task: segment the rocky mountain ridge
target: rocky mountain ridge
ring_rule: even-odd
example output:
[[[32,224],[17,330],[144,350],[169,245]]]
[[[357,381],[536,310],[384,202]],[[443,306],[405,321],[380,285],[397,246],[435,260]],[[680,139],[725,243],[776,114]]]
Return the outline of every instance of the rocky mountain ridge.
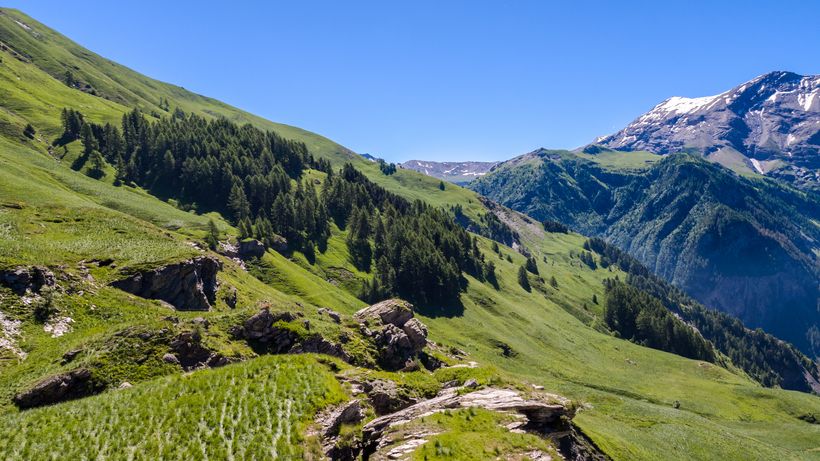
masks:
[[[419,160],[409,160],[401,164],[402,168],[414,170],[437,178],[458,184],[464,184],[484,175],[501,162],[484,162],[476,161],[454,162],[443,162]]]
[[[596,139],[594,143],[618,150],[645,150],[659,154],[667,154],[684,151],[696,152],[714,161],[737,170],[780,178],[802,188],[817,189],[820,185],[820,75],[804,76],[790,72],[778,71],[765,74],[718,95],[694,98],[672,97],[662,102],[618,132]]]

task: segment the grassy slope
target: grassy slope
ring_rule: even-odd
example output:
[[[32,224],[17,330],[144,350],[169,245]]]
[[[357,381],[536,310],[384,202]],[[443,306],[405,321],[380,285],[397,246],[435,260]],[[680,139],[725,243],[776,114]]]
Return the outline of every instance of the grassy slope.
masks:
[[[543,277],[556,276],[560,289],[525,293],[516,285],[515,272],[524,259],[506,247],[514,262],[497,261],[501,291],[472,280],[465,299],[463,317],[426,319],[434,340],[468,350],[479,361],[490,363],[521,378],[584,401],[592,406],[577,418],[582,427],[616,459],[654,459],[660,452],[670,459],[709,459],[722,455],[727,458],[770,459],[788,453],[789,457],[810,459],[817,448],[820,429],[796,418],[800,413],[820,413],[818,398],[790,392],[762,389],[742,377],[713,366],[637,346],[600,333],[594,328],[601,309],[591,303],[592,292],[602,299],[601,279],[613,275],[604,270],[588,271],[569,255],[580,250],[582,236],[549,234],[546,239],[533,229],[522,231],[529,247],[537,253]],[[200,235],[207,218],[180,211],[137,190],[111,187],[71,171],[45,154],[45,143],[27,142],[27,148],[6,139],[0,147],[0,202],[23,203],[23,209],[1,208],[0,229],[3,263],[65,264],[74,272],[80,260],[112,254],[123,265],[152,264],[191,253],[182,240]],[[30,358],[19,364],[4,364],[0,386],[5,402],[12,391],[43,374],[62,369],[55,358],[69,348],[105,337],[128,324],[155,325],[168,312],[156,303],[138,301],[108,288],[64,300],[76,321],[74,331],[60,338],[49,338],[38,324],[25,323],[22,344]],[[5,82],[20,82],[18,87],[1,86],[9,95],[2,117],[22,132],[23,121],[32,122],[48,141],[59,133],[57,114],[64,104],[78,108],[96,121],[117,120],[127,107],[69,89],[32,67],[5,55],[0,70]],[[277,291],[230,267],[223,281],[240,289],[244,308],[252,309],[256,301],[267,299],[292,308],[298,299],[352,313],[361,303],[323,278],[328,268],[344,266],[343,235],[336,233],[328,254],[319,258],[317,267],[304,271],[305,263],[272,254],[265,257],[275,277],[271,281]],[[474,193],[451,185],[439,192],[437,180],[404,169],[387,178],[370,162],[354,160],[375,182],[410,198],[422,198],[438,206],[460,203],[473,215],[483,212]],[[313,154],[330,157],[337,165],[346,160],[347,151],[325,139],[236,112],[232,115],[307,142]],[[226,106],[149,81],[157,89],[144,95],[163,95],[187,110],[232,114]],[[518,353],[515,357],[503,357],[493,341],[504,341]],[[115,67],[126,87],[138,88],[129,71]],[[93,275],[102,281],[113,275],[101,269]],[[681,410],[672,409],[671,401],[681,400]],[[224,305],[208,316],[224,315]]]
[[[164,378],[142,385],[58,406],[47,407],[2,418],[0,422],[0,456],[7,460],[54,459],[132,459],[137,460],[238,459],[299,459],[304,451],[304,429],[318,408],[345,400],[344,393],[332,374],[311,356],[268,356],[239,365]]]

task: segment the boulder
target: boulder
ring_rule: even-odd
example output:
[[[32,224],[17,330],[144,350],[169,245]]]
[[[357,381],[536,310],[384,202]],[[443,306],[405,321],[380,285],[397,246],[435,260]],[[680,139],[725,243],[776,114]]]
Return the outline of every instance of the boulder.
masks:
[[[216,276],[222,266],[220,260],[207,256],[203,256],[186,261],[161,267],[151,270],[139,272],[126,278],[112,283],[114,287],[141,297],[151,299],[158,299],[169,303],[179,310],[209,310],[215,301],[218,284]]]
[[[24,409],[47,405],[88,396],[101,392],[104,386],[94,381],[91,370],[80,368],[65,373],[47,378],[35,384],[32,388],[13,397],[13,403],[21,409]]]
[[[328,415],[323,424],[321,434],[323,438],[328,438],[337,435],[342,424],[356,423],[362,420],[364,416],[359,400],[352,400],[334,410]]]
[[[168,363],[176,363],[182,366],[183,369],[187,371],[203,367],[208,367],[213,368],[225,365],[229,362],[225,357],[205,346],[201,342],[201,338],[194,332],[183,332],[178,335],[171,341],[170,346],[172,353],[163,355],[163,360]]]
[[[354,317],[362,323],[361,330],[363,334],[372,338],[378,348],[380,364],[385,368],[395,370],[406,368],[411,359],[419,355],[427,344],[427,327],[417,319],[415,319],[411,304],[399,299],[390,299],[367,307],[357,312]],[[364,323],[374,320],[382,324],[381,329],[377,329],[377,324],[372,331],[364,326]]]
[[[389,299],[367,307],[355,312],[354,317],[361,322],[371,319],[379,319],[384,325],[391,324],[401,328],[409,320],[414,317],[412,304],[399,299]]]
[[[266,250],[265,245],[261,241],[253,239],[244,240],[239,242],[238,249],[238,256],[243,259],[257,258],[261,258],[264,254]]]
[[[402,328],[403,332],[406,334],[410,341],[411,345],[416,352],[421,351],[427,344],[427,339],[428,331],[426,326],[416,318],[411,318],[406,322]]]
[[[9,288],[18,295],[23,296],[27,290],[37,294],[44,286],[55,286],[55,276],[51,271],[44,267],[37,266],[25,267],[20,266],[12,269],[0,270],[0,284]]]
[[[363,383],[363,389],[368,396],[369,401],[373,407],[377,415],[383,415],[395,412],[405,408],[415,403],[415,400],[401,395],[395,382],[388,380],[376,380]]]
[[[351,358],[343,348],[338,344],[333,343],[325,339],[321,335],[315,334],[302,340],[290,349],[289,353],[318,353],[336,357],[346,362],[350,362]]]
[[[270,244],[270,248],[282,254],[287,253],[289,248],[288,242],[286,238],[278,235],[273,235],[273,236],[268,243]]]

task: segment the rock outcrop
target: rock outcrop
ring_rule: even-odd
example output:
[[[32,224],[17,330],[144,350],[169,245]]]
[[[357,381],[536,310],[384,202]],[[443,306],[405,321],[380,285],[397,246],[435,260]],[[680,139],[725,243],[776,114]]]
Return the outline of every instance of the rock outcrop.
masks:
[[[418,403],[402,410],[376,418],[365,425],[363,429],[363,435],[366,452],[372,452],[380,448],[380,442],[385,430],[392,426],[407,423],[423,416],[451,409],[476,407],[494,411],[503,411],[519,413],[526,417],[526,424],[529,428],[543,430],[549,425],[560,420],[561,416],[569,415],[566,407],[561,404],[546,403],[538,400],[527,400],[521,397],[518,392],[507,389],[487,388],[464,394],[459,393],[465,388],[454,388],[444,389],[438,396]]]
[[[264,254],[266,250],[265,245],[261,241],[253,239],[247,239],[239,242],[238,247],[238,256],[243,259],[257,258],[261,258]]]
[[[405,301],[397,299],[390,299],[367,307],[355,313],[354,317],[362,323],[362,332],[373,339],[379,351],[379,362],[386,369],[395,370],[410,366],[413,358],[417,357],[427,344],[427,327],[414,317],[413,306]],[[376,322],[378,329],[371,329],[371,322]]]
[[[166,301],[179,310],[209,310],[215,301],[218,284],[216,276],[222,266],[220,261],[212,257],[203,256],[186,261],[161,267],[151,270],[137,273],[129,277],[112,283],[114,287],[141,297]]]
[[[37,266],[25,267],[20,266],[12,269],[0,270],[0,285],[8,287],[16,294],[22,296],[28,291],[33,293],[37,293],[45,286],[55,286],[55,276],[51,271],[44,267]]]
[[[299,334],[291,323],[302,317],[302,315],[289,312],[282,312],[272,313],[266,308],[250,317],[241,325],[234,327],[231,331],[234,337],[247,340],[257,351],[277,354],[284,353],[319,353],[337,357],[349,363],[351,358],[340,345],[327,340],[319,334]]]
[[[103,386],[95,381],[90,370],[84,368],[80,368],[69,372],[47,378],[39,382],[28,390],[14,396],[13,401],[20,409],[24,409],[47,405],[88,396],[103,391]]]
[[[172,353],[163,356],[163,360],[168,363],[179,364],[184,370],[189,371],[194,369],[206,367],[215,368],[228,364],[227,358],[203,345],[199,336],[196,332],[182,332],[171,341],[170,346]]]

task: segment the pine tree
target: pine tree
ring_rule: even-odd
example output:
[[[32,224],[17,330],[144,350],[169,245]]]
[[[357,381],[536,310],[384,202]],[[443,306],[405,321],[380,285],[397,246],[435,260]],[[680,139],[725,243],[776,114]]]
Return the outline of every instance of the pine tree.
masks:
[[[534,257],[531,256],[527,258],[525,266],[527,271],[535,275],[539,275],[538,269],[536,261]]]
[[[528,292],[532,290],[529,282],[526,268],[524,266],[520,266],[518,272],[518,282],[521,287]]]
[[[238,226],[239,236],[240,240],[244,240],[253,236],[253,231],[250,219],[247,216],[240,221]]]
[[[593,294],[592,301],[596,305],[600,303],[598,303],[598,299],[596,294]]]
[[[445,183],[442,181],[440,181],[438,187],[440,190],[444,191],[445,189]]]
[[[98,179],[105,175],[104,168],[104,160],[101,153],[97,150],[93,150],[90,155],[89,159],[90,167],[88,171],[88,175],[93,178]]]
[[[558,288],[558,284],[557,279],[553,276],[551,276],[550,281],[550,285],[554,288]]]
[[[32,125],[31,124],[27,124],[24,129],[23,132],[24,136],[25,136],[30,139],[33,139],[36,133],[36,131]]]
[[[241,182],[237,181],[233,185],[230,192],[228,200],[228,207],[237,223],[247,218],[250,216],[250,205]]]
[[[84,149],[84,156],[89,157],[93,151],[98,149],[98,145],[95,137],[91,128],[91,125],[86,123],[87,124],[83,124],[80,132],[80,136]]]
[[[219,231],[214,221],[211,219],[208,224],[208,230],[206,236],[206,243],[211,250],[214,251],[217,249],[219,238]]]

